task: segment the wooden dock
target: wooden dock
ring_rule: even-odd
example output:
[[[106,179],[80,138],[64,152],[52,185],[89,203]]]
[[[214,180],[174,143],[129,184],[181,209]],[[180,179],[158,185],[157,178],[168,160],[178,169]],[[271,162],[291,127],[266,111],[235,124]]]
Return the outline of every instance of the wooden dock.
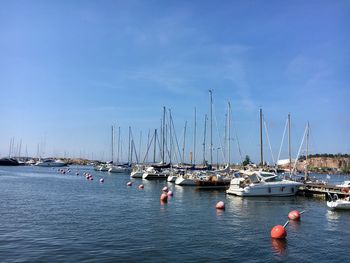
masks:
[[[338,195],[338,197],[342,198],[350,196],[350,189],[348,188],[340,187],[333,185],[317,183],[305,183],[304,185],[300,187],[298,193],[299,195],[308,196],[312,196],[319,197],[327,199],[328,193],[332,195],[332,196],[336,194]]]

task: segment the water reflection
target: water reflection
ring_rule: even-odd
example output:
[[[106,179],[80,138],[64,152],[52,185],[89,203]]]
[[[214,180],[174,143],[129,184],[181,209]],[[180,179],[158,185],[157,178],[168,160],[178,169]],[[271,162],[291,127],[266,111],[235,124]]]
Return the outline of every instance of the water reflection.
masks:
[[[279,239],[271,238],[271,246],[273,253],[279,256],[285,256],[286,254],[287,244],[287,240],[285,239]]]
[[[329,222],[330,221],[334,221],[338,220],[340,216],[338,212],[330,210],[327,210],[326,216]]]
[[[289,223],[288,227],[292,229],[294,231],[299,231],[301,222],[296,220],[290,220]]]

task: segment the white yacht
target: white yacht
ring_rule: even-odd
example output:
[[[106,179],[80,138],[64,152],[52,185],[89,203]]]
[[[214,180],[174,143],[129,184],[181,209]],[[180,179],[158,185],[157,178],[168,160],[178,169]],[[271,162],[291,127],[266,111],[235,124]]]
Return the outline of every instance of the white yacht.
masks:
[[[35,165],[35,166],[46,167],[60,167],[67,166],[67,162],[66,164],[65,162],[61,160],[45,159],[47,160],[38,161]]]
[[[330,200],[328,201],[327,202],[327,206],[332,210],[350,210],[350,198],[349,196],[343,199],[339,199],[337,195],[334,195],[333,197],[328,194],[330,196]]]
[[[239,196],[292,196],[296,194],[298,190],[302,183],[297,182],[289,180],[281,179],[274,173],[259,171],[254,171],[250,172],[244,172],[242,176],[243,177],[235,178],[231,180],[229,189],[226,192],[227,194],[231,194]]]

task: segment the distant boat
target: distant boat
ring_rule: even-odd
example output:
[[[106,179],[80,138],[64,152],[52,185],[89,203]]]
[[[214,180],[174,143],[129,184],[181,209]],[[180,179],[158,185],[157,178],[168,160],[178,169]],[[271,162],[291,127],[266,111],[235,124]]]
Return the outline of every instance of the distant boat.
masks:
[[[130,165],[126,164],[121,164],[123,165],[112,165],[108,170],[108,172],[113,173],[128,173],[132,170],[131,169]]]
[[[227,194],[231,194],[239,196],[266,196],[264,197],[273,196],[292,196],[296,194],[298,190],[302,183],[297,182],[289,180],[281,179],[274,173],[259,171],[253,171],[251,172],[244,172],[241,177],[232,179],[229,188],[226,192]]]
[[[39,161],[35,164],[35,166],[46,167],[60,167],[67,166],[67,162],[66,164],[65,162],[61,160],[45,159],[47,160]]]
[[[12,158],[4,158],[0,159],[0,166],[17,166],[21,164],[16,160],[17,159]]]
[[[350,210],[350,197],[348,197],[344,199],[339,199],[337,195],[336,194],[332,197],[328,192],[328,196],[331,198],[329,199],[331,200],[327,201],[327,205],[330,209],[335,210]]]

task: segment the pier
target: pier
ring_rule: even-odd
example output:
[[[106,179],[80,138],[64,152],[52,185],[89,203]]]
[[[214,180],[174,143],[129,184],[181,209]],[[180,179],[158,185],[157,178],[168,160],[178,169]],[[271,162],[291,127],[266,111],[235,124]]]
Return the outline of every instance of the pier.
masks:
[[[339,187],[334,185],[318,183],[305,183],[304,185],[300,187],[298,193],[299,195],[308,196],[312,196],[324,198],[326,199],[329,192],[332,196],[336,194],[341,198],[345,197],[350,196],[349,188]]]

